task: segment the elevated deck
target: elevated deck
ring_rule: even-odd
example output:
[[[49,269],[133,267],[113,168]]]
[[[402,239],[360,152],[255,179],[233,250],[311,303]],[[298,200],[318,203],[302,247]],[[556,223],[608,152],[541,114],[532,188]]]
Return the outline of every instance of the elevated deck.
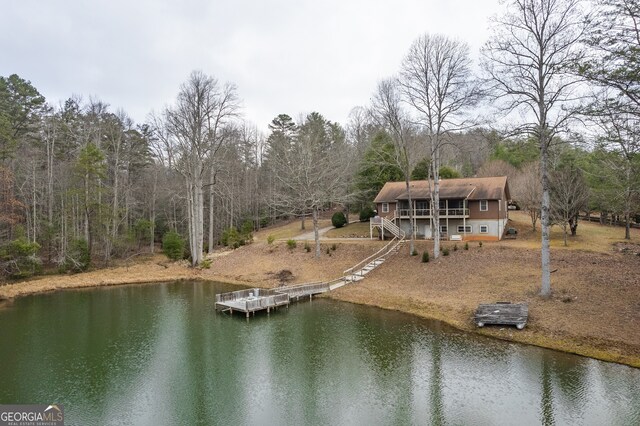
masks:
[[[515,304],[507,302],[500,302],[493,304],[480,304],[475,313],[474,319],[478,327],[482,327],[487,324],[508,325],[514,325],[520,330],[524,328],[528,320],[528,305],[525,303]]]

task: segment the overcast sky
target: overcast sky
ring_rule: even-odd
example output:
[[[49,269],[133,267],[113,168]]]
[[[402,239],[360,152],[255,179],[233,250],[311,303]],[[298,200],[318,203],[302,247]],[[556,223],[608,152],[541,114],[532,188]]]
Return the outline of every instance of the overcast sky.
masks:
[[[487,37],[488,18],[499,10],[498,0],[398,0],[394,1],[348,0],[311,1],[305,0],[127,0],[4,0],[2,23],[0,27],[0,75],[5,76],[15,73],[28,80],[54,105],[74,94],[99,99],[109,104],[113,111],[122,107],[137,123],[144,122],[149,112],[171,103],[192,70],[200,70],[219,79],[235,83],[243,103],[243,116],[264,131],[273,117],[285,112],[295,118],[301,113],[318,111],[330,120],[346,123],[349,112],[354,106],[367,104],[378,80],[396,73],[412,41],[425,32],[445,34],[469,42],[474,57]]]

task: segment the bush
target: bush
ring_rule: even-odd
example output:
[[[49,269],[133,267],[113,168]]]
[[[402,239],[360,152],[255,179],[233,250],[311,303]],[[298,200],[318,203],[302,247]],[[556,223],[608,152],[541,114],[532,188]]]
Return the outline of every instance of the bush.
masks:
[[[268,235],[267,239],[267,243],[270,245],[272,245],[275,240],[275,236],[271,235]]]
[[[464,247],[463,246],[464,250],[469,250],[469,246],[468,242],[465,242]]]
[[[449,254],[449,249],[447,248],[443,248],[442,252],[443,256],[448,256]]]
[[[245,245],[245,239],[235,227],[230,227],[224,231],[221,237],[220,242],[225,246],[229,246],[237,249],[240,245]]]
[[[150,244],[152,236],[151,231],[152,224],[149,220],[143,219],[138,219],[133,225],[131,230],[133,239],[139,248],[143,244]]]
[[[240,232],[241,236],[241,245],[244,245],[246,241],[247,242],[251,242],[253,238],[252,234],[254,230],[253,221],[248,219],[243,222]]]
[[[200,268],[203,269],[210,269],[212,263],[212,259],[210,259],[204,258],[200,263]]]
[[[297,247],[297,243],[296,240],[290,239],[288,240],[287,241],[287,245],[290,250],[292,250],[296,248]]]
[[[346,218],[343,212],[338,212],[334,213],[331,220],[332,224],[335,228],[339,228],[343,227],[347,223]]]
[[[335,244],[336,243],[332,244],[330,248],[332,250],[330,251],[335,251],[337,249],[337,245]]]
[[[482,247],[483,245],[482,241],[479,241],[479,247]]]
[[[457,244],[458,243],[454,244],[453,249],[453,251],[457,251],[458,249]]]
[[[422,255],[422,263],[428,263],[429,261],[429,253],[428,251],[424,251]]]
[[[41,272],[41,267],[42,263],[37,254],[40,248],[39,244],[35,242],[29,242],[26,237],[21,236],[7,244],[0,250],[0,265],[11,278],[24,278],[29,277]]]
[[[64,261],[63,271],[81,272],[87,270],[90,264],[90,254],[87,241],[83,239],[76,239],[71,241]]]
[[[309,243],[305,241],[304,248],[306,252],[310,252],[311,251],[311,247]]]
[[[184,258],[185,246],[185,242],[183,238],[177,232],[171,231],[163,235],[162,243],[162,247],[165,254],[169,259],[174,260],[181,260]]]
[[[359,214],[359,218],[360,222],[365,222],[369,220],[371,218],[375,216],[375,214],[374,210],[370,207],[366,207],[361,210]]]
[[[417,256],[418,254],[417,249],[416,251],[415,247],[411,253],[411,256]]]

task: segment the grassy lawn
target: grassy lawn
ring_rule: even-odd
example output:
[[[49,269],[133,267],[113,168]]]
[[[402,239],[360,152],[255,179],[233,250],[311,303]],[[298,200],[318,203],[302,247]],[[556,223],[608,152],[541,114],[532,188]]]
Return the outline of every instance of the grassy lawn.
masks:
[[[567,237],[567,245],[565,248],[563,240],[563,229],[559,226],[552,226],[551,231],[551,247],[564,250],[584,250],[603,253],[607,252],[611,252],[613,243],[624,242],[624,235],[625,231],[623,227],[604,225],[592,222],[580,221],[577,230],[577,234],[574,238],[569,234]],[[514,240],[503,240],[504,244],[525,248],[540,248],[540,223],[538,222],[536,226],[536,232],[532,231],[530,219],[526,213],[520,211],[510,212],[510,220],[508,227],[514,227],[518,229],[518,237]],[[635,243],[640,242],[640,229],[631,229],[631,241]]]
[[[336,229],[332,229],[324,235],[328,238],[355,238],[360,237],[369,238],[369,221],[365,222],[358,222],[349,224],[341,228]],[[374,236],[377,236],[377,231],[374,231]]]
[[[277,240],[286,240],[305,233],[313,232],[313,222],[309,219],[305,221],[305,230],[301,230],[301,220],[295,220],[285,224],[272,226],[266,228],[259,231],[254,234],[254,241],[267,241],[268,236],[271,235]],[[327,219],[321,219],[319,222],[319,228],[331,226],[331,221]]]

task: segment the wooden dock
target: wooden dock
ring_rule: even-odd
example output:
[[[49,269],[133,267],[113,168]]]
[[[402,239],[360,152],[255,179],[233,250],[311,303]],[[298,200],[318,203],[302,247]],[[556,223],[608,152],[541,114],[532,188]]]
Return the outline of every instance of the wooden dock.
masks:
[[[245,313],[247,318],[252,313],[263,310],[267,310],[267,312],[280,306],[287,305],[291,302],[288,294],[269,289],[252,288],[254,289],[241,290],[227,293],[217,294],[215,306],[217,311],[226,311],[232,314],[234,311]]]
[[[524,328],[528,319],[528,305],[525,303],[516,304],[507,302],[500,302],[493,304],[480,304],[475,313],[474,320],[478,327],[482,327],[487,324],[508,325],[515,325],[520,331]]]

